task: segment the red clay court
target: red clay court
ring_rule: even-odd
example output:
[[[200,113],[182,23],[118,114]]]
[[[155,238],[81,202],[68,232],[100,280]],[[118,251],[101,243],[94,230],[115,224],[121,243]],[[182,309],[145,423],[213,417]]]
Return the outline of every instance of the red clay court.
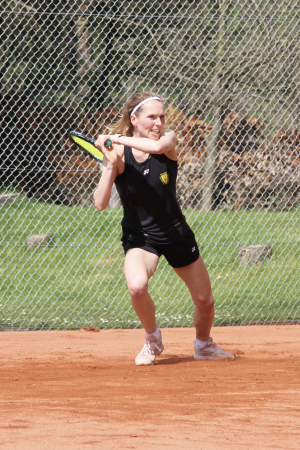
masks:
[[[300,325],[281,326],[214,327],[212,335],[217,343],[237,356],[235,361],[199,362],[192,360],[194,329],[162,329],[165,352],[158,357],[154,366],[135,366],[134,358],[143,346],[144,330],[67,331],[1,332],[1,420],[0,447],[6,450],[19,449],[73,449],[201,449],[205,450],[276,449],[300,449]]]

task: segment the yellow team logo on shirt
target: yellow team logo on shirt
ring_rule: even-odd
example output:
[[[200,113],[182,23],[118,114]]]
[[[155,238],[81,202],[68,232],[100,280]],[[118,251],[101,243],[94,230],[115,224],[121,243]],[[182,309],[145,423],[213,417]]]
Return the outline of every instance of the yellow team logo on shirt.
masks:
[[[162,173],[160,175],[160,179],[162,183],[166,185],[167,184],[169,183],[169,176],[167,172]]]

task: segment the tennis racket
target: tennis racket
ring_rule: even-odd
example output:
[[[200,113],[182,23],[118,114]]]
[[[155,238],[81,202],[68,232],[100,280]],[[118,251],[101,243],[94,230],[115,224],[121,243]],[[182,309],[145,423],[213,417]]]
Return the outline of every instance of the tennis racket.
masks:
[[[71,131],[69,134],[73,142],[79,147],[84,150],[92,157],[98,161],[101,162],[103,161],[103,154],[99,149],[95,147],[94,142],[95,144],[95,140],[92,139],[81,133],[75,131]],[[104,145],[109,148],[112,144],[112,141],[109,139],[107,139]]]

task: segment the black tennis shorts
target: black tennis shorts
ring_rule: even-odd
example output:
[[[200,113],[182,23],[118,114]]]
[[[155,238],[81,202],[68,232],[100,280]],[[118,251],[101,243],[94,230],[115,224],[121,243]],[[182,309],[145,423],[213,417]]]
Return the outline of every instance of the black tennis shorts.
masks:
[[[179,268],[184,267],[196,261],[199,257],[199,250],[193,231],[190,229],[184,236],[176,241],[170,243],[156,244],[137,240],[127,239],[123,234],[122,241],[125,254],[131,249],[136,248],[140,248],[148,252],[156,254],[159,257],[163,255],[169,264],[174,268]]]

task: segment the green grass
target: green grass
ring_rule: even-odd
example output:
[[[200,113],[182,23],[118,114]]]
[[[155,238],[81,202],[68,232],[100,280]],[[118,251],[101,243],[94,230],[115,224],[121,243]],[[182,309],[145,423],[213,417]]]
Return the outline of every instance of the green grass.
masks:
[[[0,328],[10,328],[47,329],[51,328],[68,329],[92,326],[102,328],[136,327],[140,324],[131,308],[123,272],[124,259],[120,239],[122,210],[107,210],[101,213],[90,207],[77,207],[69,208],[37,202],[21,195],[17,199],[0,207]],[[203,257],[210,273],[216,305],[215,325],[246,323],[261,321],[292,320],[300,319],[300,275],[299,271],[300,251],[300,208],[288,212],[246,211],[226,212],[185,211],[186,218],[194,231]],[[150,283],[151,292],[157,307],[158,322],[160,326],[192,326],[193,305],[185,286],[162,257],[157,271]],[[238,248],[243,245],[270,243],[273,251],[273,257],[259,266],[241,266],[237,257]],[[26,240],[30,235],[48,231],[53,237],[50,245],[31,249],[26,246]]]

